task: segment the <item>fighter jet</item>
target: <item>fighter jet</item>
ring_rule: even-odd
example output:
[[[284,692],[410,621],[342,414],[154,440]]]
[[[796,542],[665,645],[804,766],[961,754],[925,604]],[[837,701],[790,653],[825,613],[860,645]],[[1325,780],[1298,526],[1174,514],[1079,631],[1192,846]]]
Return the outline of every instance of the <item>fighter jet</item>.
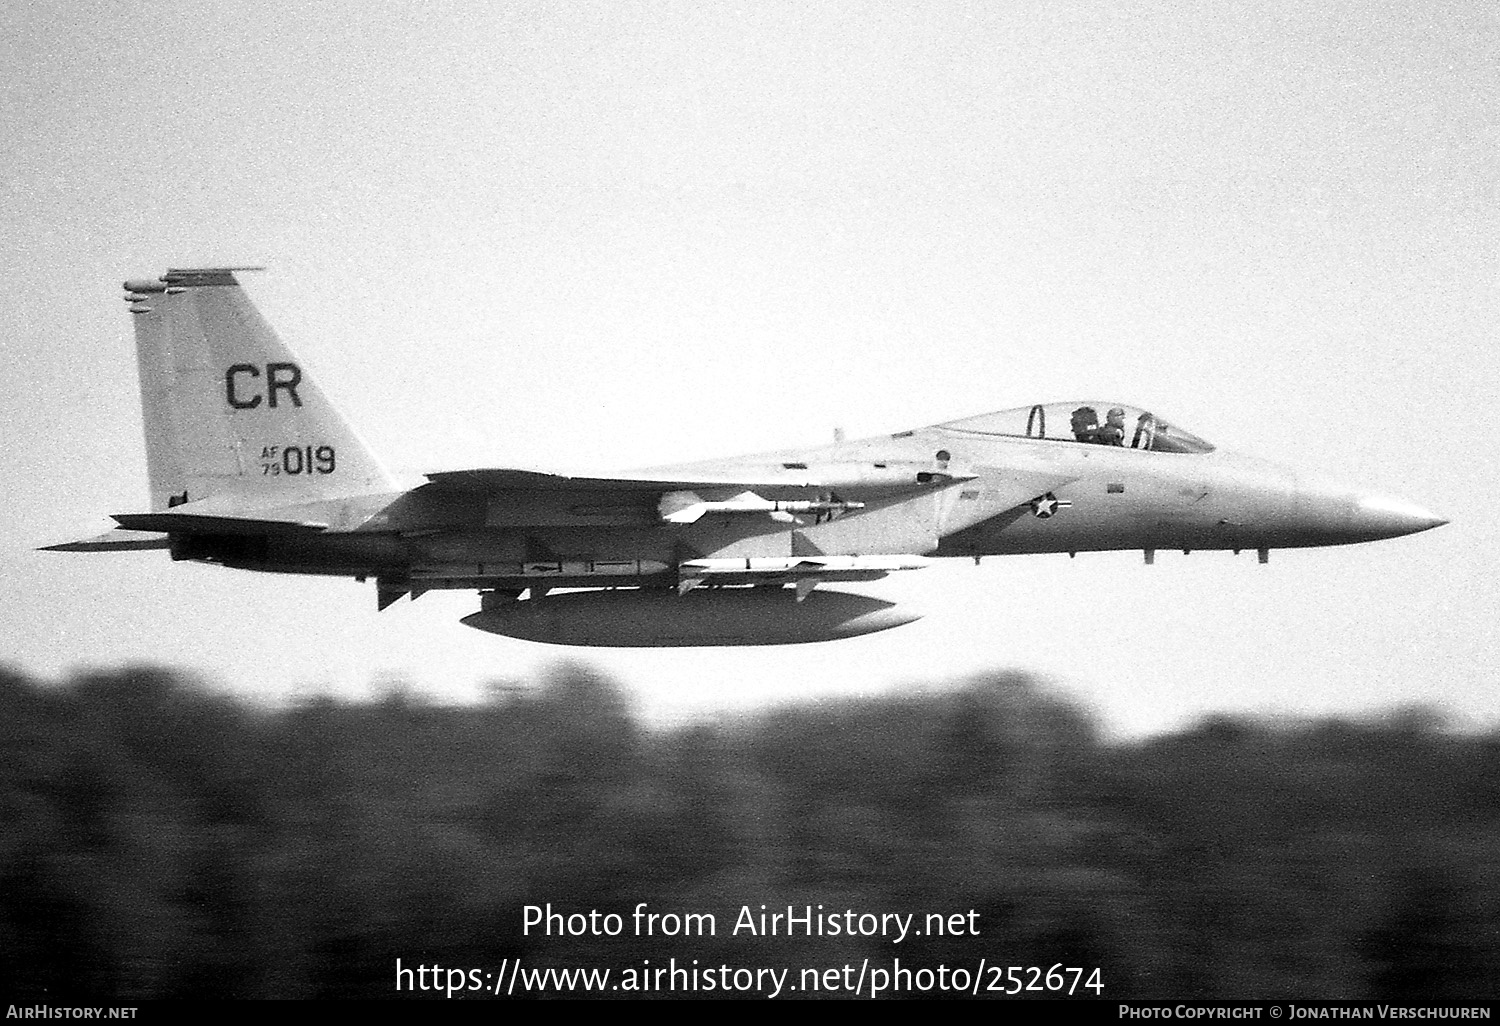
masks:
[[[788,644],[847,638],[895,627],[918,617],[894,603],[825,586],[870,581],[949,557],[1139,549],[1150,564],[1157,549],[1255,550],[1263,563],[1272,548],[1336,545],[1409,535],[1447,522],[1410,502],[1324,483],[1272,463],[1228,452],[1148,411],[1112,401],[1045,402],[866,439],[595,477],[511,467],[434,472],[407,488],[382,467],[253,304],[231,268],[197,268],[124,283],[135,332],[146,444],[150,509],[113,515],[119,527],[96,538],[48,547],[69,553],[164,548],[173,558],[262,571],[374,579],[379,609],[435,589],[477,590],[480,608],[461,622],[495,634],[560,645],[648,647]]]

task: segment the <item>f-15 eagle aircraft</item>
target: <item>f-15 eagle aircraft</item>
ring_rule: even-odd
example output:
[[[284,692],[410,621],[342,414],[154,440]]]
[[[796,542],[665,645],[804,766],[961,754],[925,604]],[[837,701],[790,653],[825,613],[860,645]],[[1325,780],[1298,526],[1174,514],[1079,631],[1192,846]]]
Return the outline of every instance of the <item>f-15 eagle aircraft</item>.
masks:
[[[379,464],[250,301],[231,268],[179,269],[124,285],[135,330],[147,452],[150,510],[114,515],[119,527],[97,538],[48,547],[70,553],[165,548],[172,557],[252,570],[375,578],[379,608],[436,589],[477,589],[481,607],[462,622],[492,633],[554,644],[612,646],[764,645],[832,640],[884,630],[918,618],[892,603],[822,585],[873,580],[945,557],[1142,549],[1149,564],[1156,549],[1254,549],[1264,563],[1271,548],[1333,545],[1397,537],[1447,522],[1408,502],[1319,483],[1272,463],[1228,453],[1149,412],[1115,402],[1080,401],[1032,405],[873,438],[597,477],[494,467],[436,473],[406,490]]]

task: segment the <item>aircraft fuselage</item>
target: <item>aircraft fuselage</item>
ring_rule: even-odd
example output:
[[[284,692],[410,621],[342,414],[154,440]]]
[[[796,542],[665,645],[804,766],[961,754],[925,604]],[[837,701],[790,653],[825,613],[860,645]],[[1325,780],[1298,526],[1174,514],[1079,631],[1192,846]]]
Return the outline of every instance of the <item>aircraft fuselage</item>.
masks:
[[[558,586],[674,583],[683,554],[712,559],[790,558],[817,553],[962,557],[1136,549],[1251,550],[1344,544],[1405,535],[1442,522],[1416,507],[1320,482],[1273,463],[1217,450],[1205,453],[1159,453],[1051,440],[976,438],[936,427],[895,436],[702,464],[653,468],[654,473],[690,478],[710,467],[719,474],[763,481],[796,462],[800,477],[826,466],[929,467],[934,480],[919,491],[882,495],[880,488],[845,490],[865,502],[857,514],[786,524],[762,517],[711,514],[687,525],[663,524],[652,492],[632,500],[596,489],[462,493],[431,484],[407,493],[365,499],[371,515],[357,530],[335,533],[286,532],[253,539],[196,537],[178,555],[258,570],[362,576],[407,575],[431,588],[529,584],[548,579]],[[1011,486],[1019,466],[1067,481],[1017,506]],[[827,489],[790,484],[761,492],[786,500],[813,499]],[[860,580],[856,571],[824,577]]]
[[[868,597],[817,590],[826,582],[867,582],[944,557],[1141,549],[1255,549],[1347,544],[1414,533],[1444,521],[1409,503],[1321,483],[1280,466],[1223,451],[1145,410],[1104,402],[1037,404],[857,441],[600,476],[491,468],[434,472],[422,486],[406,490],[385,470],[250,301],[232,268],[197,268],[125,282],[136,338],[147,453],[149,511],[115,515],[120,528],[101,537],[52,546],[67,552],[167,548],[175,558],[262,571],[376,578],[378,607],[437,588],[479,590],[482,608],[463,622],[491,632],[564,644],[638,645],[777,644],[849,637],[906,623],[916,615]]]

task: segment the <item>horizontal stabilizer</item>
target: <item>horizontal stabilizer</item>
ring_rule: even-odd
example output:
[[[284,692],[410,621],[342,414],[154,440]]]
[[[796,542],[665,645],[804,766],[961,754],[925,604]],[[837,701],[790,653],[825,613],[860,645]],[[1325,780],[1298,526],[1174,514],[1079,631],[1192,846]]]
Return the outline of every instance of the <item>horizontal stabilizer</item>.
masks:
[[[325,530],[330,525],[320,522],[253,518],[167,511],[166,512],[112,515],[114,519],[123,527],[133,531],[151,531],[185,533],[207,533],[229,535],[257,535]]]
[[[81,552],[134,551],[164,549],[169,547],[169,538],[164,533],[117,528],[91,538],[41,547],[38,551]]]

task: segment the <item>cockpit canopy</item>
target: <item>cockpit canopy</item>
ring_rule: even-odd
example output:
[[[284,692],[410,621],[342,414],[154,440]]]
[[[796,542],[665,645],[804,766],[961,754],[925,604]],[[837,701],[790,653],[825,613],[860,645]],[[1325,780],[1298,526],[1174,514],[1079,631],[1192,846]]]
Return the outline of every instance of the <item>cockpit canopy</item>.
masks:
[[[966,432],[1023,437],[1174,453],[1203,453],[1213,451],[1214,445],[1141,409],[1109,402],[1081,401],[1034,405],[947,423],[943,427]]]

